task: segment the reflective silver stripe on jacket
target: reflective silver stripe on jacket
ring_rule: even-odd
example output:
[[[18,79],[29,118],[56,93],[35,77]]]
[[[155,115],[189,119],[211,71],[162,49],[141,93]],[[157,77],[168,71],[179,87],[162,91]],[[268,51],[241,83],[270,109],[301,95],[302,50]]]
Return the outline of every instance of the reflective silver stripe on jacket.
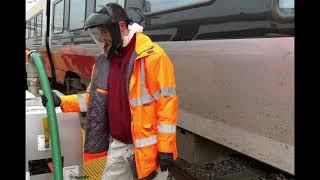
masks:
[[[140,148],[155,144],[157,143],[157,136],[155,135],[152,136],[147,138],[137,139],[135,141],[135,146],[136,148]]]
[[[83,94],[77,94],[78,101],[79,103],[80,111],[83,112],[87,112],[87,106],[85,100],[85,98]]]

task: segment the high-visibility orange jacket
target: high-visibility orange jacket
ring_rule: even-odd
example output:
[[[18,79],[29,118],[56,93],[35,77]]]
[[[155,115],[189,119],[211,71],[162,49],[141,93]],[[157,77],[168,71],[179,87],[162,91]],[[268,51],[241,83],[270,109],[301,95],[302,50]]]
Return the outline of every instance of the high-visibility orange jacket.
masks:
[[[150,38],[142,33],[136,33],[136,38],[135,53],[131,56],[132,62],[128,71],[128,80],[127,84],[130,107],[132,118],[131,124],[132,136],[135,147],[134,153],[138,176],[140,178],[144,178],[159,167],[156,160],[158,152],[173,153],[174,159],[178,156],[176,144],[176,131],[178,111],[178,98],[176,94],[176,85],[174,73],[174,66],[167,54],[160,46],[150,40]],[[75,112],[96,111],[93,107],[95,103],[94,99],[98,99],[103,96],[108,96],[108,91],[107,82],[101,81],[99,76],[106,74],[102,67],[98,66],[98,57],[95,66],[94,66],[90,84],[86,93],[66,96],[61,96],[61,108],[63,112]],[[92,143],[89,139],[93,136],[88,135],[85,142]],[[90,153],[106,153],[97,150]],[[90,129],[94,131],[91,125],[86,133],[90,133]],[[104,141],[96,141],[94,142],[104,143]],[[100,116],[98,112],[95,117]],[[90,119],[87,124],[91,122]]]

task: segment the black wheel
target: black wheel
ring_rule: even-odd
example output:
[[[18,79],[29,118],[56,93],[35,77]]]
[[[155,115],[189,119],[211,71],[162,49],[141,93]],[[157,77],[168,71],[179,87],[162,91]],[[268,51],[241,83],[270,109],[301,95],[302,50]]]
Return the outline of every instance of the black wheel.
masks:
[[[66,89],[65,94],[67,95],[81,93],[84,91],[82,83],[80,82],[80,78],[68,76],[67,77],[65,80],[65,87]]]

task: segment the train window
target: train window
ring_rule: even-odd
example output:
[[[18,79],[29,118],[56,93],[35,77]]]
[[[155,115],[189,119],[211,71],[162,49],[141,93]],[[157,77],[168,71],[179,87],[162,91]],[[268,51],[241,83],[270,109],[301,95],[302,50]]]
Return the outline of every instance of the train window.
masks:
[[[284,13],[289,14],[293,14],[294,12],[294,0],[279,0],[279,7],[280,11],[282,11]]]
[[[42,13],[40,13],[36,18],[36,23],[37,21],[36,26],[36,31],[37,31],[36,35],[37,37],[41,37],[42,35]]]
[[[283,21],[293,21],[294,17],[294,0],[272,0],[273,6],[272,10],[273,16],[276,20]]]
[[[30,37],[30,21],[27,21],[27,22],[26,26],[27,24],[28,36],[28,40]]]
[[[85,19],[85,12],[86,0],[70,0],[70,8],[69,25],[69,29],[72,30],[79,29],[83,28]]]
[[[96,0],[95,3],[96,3],[95,6],[95,11],[99,11],[100,10],[102,6],[104,6],[109,3],[116,3],[122,6],[123,8],[124,6],[124,0]]]
[[[34,18],[30,20],[30,38],[33,39],[34,37],[35,29],[34,31],[35,27],[35,18]]]
[[[54,34],[59,33],[61,33],[63,30],[63,25],[64,9],[64,2],[63,0],[59,2],[54,5],[54,11],[53,28],[53,32]]]
[[[160,0],[162,1],[156,0],[145,0],[144,5],[144,14],[147,15],[163,13],[174,11],[182,10],[194,7],[210,4],[214,2],[214,0]]]
[[[26,35],[25,39],[28,39],[29,37],[29,21],[26,21]]]
[[[117,3],[118,4],[122,6],[124,9],[125,0],[118,0]]]

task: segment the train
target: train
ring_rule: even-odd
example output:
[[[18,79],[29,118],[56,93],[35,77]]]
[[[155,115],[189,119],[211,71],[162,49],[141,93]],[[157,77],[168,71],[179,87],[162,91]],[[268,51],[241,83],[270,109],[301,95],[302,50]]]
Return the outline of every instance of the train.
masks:
[[[43,57],[46,70],[52,84],[64,87],[69,94],[84,91],[89,84],[92,68],[99,50],[83,28],[85,20],[89,15],[108,3],[112,2],[120,4],[126,11],[132,20],[144,27],[144,33],[163,48],[168,54],[174,64],[177,86],[177,94],[179,98],[179,112],[178,127],[186,130],[284,171],[290,174],[294,174],[294,0],[191,0],[185,1],[177,0],[40,0],[26,14],[26,48],[38,50]]]

